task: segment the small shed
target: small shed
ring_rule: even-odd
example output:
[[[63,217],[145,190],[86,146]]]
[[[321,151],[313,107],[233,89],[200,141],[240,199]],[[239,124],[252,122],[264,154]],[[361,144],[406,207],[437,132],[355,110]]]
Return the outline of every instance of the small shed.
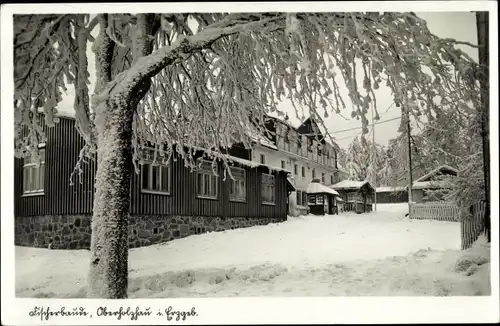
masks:
[[[377,204],[394,203],[408,203],[408,192],[407,187],[376,187],[376,200]]]
[[[330,188],[320,183],[319,180],[314,179],[309,185],[307,189],[308,199],[308,205],[311,213],[315,215],[338,214],[338,208],[336,198],[340,194],[335,190]]]
[[[458,170],[447,165],[441,165],[435,169],[415,180],[412,186],[412,201],[417,203],[421,203],[431,201],[438,201],[443,200],[443,194],[449,191],[449,185],[445,181],[441,180],[442,176],[457,176]],[[441,190],[441,194],[435,192],[435,190]],[[430,191],[434,189],[434,192]]]
[[[373,197],[375,190],[371,184],[367,181],[362,181],[344,180],[329,187],[339,192],[341,198],[345,201],[343,211],[354,211],[357,213],[369,212],[372,211],[372,205]]]

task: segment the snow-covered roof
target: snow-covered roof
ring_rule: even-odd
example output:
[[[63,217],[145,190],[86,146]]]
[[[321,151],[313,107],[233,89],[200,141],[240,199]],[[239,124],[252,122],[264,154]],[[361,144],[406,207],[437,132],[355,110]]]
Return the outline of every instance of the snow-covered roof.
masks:
[[[307,193],[311,194],[320,193],[327,193],[339,196],[339,193],[333,189],[330,188],[320,183],[316,182],[313,182],[309,184],[307,189]]]
[[[244,127],[246,135],[253,141],[263,146],[273,149],[278,150],[278,149],[274,143],[261,132],[258,129],[258,128],[250,123]]]
[[[406,190],[406,187],[377,187],[376,190],[377,193],[391,192],[404,191]]]
[[[75,118],[75,112],[73,108],[69,109],[58,109],[56,116],[63,117],[71,118]]]
[[[459,171],[456,169],[447,165],[442,165],[440,166],[426,174],[427,175],[422,176],[416,180],[415,181],[415,182],[419,182],[428,178],[442,170],[448,170],[454,172],[458,174]]]
[[[56,108],[57,112],[53,115],[57,117],[62,117],[75,119],[76,118],[74,108],[72,107],[65,107],[63,108]],[[37,109],[39,113],[44,113],[44,108],[42,107]]]
[[[196,150],[203,151],[206,153],[215,157],[222,157],[228,161],[233,162],[252,168],[256,168],[262,166],[274,171],[282,171],[292,175],[292,171],[283,168],[252,161],[245,159],[233,156],[226,154],[217,153],[209,149],[205,149],[201,147],[197,146],[188,146]],[[174,141],[173,144],[179,144],[178,142]]]
[[[344,202],[344,201],[341,197],[337,197],[336,200],[338,202]]]
[[[417,182],[414,182],[412,188],[413,189],[430,189],[435,188],[433,189],[440,188],[447,188],[451,187],[445,182],[439,181],[421,181]]]
[[[265,136],[263,135],[259,135],[258,133],[249,131],[248,134],[248,135],[252,140],[261,145],[272,149],[278,150],[277,146],[270,140]]]
[[[367,184],[372,188],[374,187],[367,181],[359,181],[347,180],[343,180],[331,186],[331,188],[336,189],[358,189],[362,187]]]
[[[277,167],[256,162],[236,157],[225,154],[221,155],[229,161],[238,163],[251,168],[256,168],[260,166],[262,166],[270,169],[271,170],[278,171],[282,171],[291,174],[292,172],[286,169],[280,168],[282,167]]]

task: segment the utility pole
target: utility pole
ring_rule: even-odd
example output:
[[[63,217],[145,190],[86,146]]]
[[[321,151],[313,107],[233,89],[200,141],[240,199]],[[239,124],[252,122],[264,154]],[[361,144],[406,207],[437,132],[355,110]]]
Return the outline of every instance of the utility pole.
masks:
[[[483,11],[481,12],[476,12],[477,33],[479,49],[479,65],[481,105],[481,123],[482,131],[481,129],[483,156],[483,170],[485,186],[486,208],[484,225],[487,235],[488,242],[491,242],[490,208],[490,173],[489,169],[490,159],[489,136],[489,60],[489,11]]]
[[[375,167],[377,155],[376,147],[375,142],[375,131],[374,112],[374,108],[372,105],[372,138],[373,148],[372,163]],[[374,211],[377,211],[377,194],[376,190],[377,178],[377,172],[379,171],[375,171],[374,178],[375,178],[373,187],[375,188],[374,195]]]
[[[413,182],[412,177],[412,164],[411,143],[411,129],[410,120],[409,109],[405,107],[406,125],[407,136],[408,152],[409,171],[408,172],[409,179],[408,194],[408,198],[409,212],[410,214],[412,199],[412,186]]]

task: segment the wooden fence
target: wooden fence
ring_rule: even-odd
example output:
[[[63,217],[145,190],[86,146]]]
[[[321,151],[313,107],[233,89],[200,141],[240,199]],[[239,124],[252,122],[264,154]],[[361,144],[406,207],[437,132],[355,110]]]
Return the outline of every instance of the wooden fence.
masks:
[[[447,202],[429,202],[425,203],[410,203],[410,215],[409,213],[411,219],[430,219],[442,221],[459,221],[459,209],[457,205],[453,203]]]
[[[462,250],[470,248],[475,241],[485,232],[485,220],[486,206],[484,201],[480,201],[470,207],[470,210],[468,215],[461,218],[459,208],[454,203],[446,202],[429,202],[421,204],[411,203],[410,206],[410,219],[431,219],[443,221],[460,221],[461,245]]]
[[[482,201],[477,203],[471,207],[470,215],[464,218],[461,222],[460,228],[461,236],[461,246],[462,250],[466,249],[471,247],[474,242],[478,239],[480,235],[484,233],[485,229],[485,224],[484,222],[486,210],[486,206],[484,201]]]

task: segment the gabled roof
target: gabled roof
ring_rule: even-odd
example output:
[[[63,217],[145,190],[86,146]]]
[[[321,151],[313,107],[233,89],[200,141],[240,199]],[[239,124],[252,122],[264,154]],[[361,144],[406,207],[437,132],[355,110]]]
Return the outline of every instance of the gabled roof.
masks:
[[[368,186],[373,189],[373,186],[367,181],[358,181],[348,180],[344,180],[331,186],[330,187],[334,189],[359,189],[366,185],[370,185]]]
[[[309,194],[313,194],[326,193],[334,195],[339,196],[339,193],[333,189],[326,186],[320,183],[316,182],[312,182],[308,184],[307,193]]]
[[[421,178],[416,179],[414,185],[416,182],[427,181],[427,179],[437,174],[442,171],[450,171],[455,174],[458,174],[459,171],[456,169],[447,165],[442,165],[431,171],[425,175],[420,177]]]
[[[340,147],[334,142],[330,141],[330,137],[327,136],[327,131],[315,121],[310,117],[304,120],[304,121],[297,125],[297,123],[292,123],[291,120],[282,119],[281,117],[269,116],[276,121],[287,125],[298,133],[302,135],[313,137],[314,136],[318,138],[321,142],[325,142],[331,146],[336,150],[339,151]]]

